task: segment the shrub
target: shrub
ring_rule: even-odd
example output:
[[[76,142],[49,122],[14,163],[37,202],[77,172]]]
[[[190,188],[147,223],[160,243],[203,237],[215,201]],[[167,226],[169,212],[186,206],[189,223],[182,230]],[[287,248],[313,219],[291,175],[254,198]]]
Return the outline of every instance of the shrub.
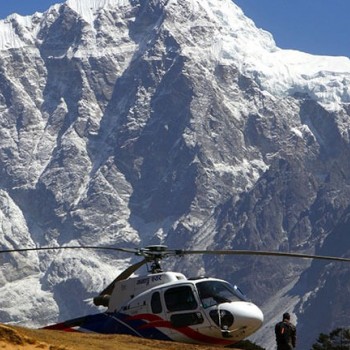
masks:
[[[346,350],[350,349],[350,329],[340,328],[335,329],[335,330],[328,334],[321,333],[318,338],[316,343],[312,345],[312,350]]]

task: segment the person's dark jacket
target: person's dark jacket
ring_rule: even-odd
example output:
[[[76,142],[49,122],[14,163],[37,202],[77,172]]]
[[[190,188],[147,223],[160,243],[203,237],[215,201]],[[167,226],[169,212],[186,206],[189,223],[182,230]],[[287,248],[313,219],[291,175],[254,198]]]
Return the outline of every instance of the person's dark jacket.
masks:
[[[275,332],[277,345],[277,349],[280,350],[292,350],[296,345],[296,328],[290,321],[285,319],[281,322],[277,323],[275,327]]]

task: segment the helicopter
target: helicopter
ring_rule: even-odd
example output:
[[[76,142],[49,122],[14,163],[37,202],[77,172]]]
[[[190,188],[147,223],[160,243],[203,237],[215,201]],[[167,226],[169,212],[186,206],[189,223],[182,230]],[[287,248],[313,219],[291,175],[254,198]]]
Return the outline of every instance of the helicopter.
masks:
[[[221,346],[228,346],[236,343],[255,333],[263,325],[264,315],[260,308],[248,299],[238,287],[218,278],[200,276],[189,278],[179,272],[163,271],[161,265],[162,259],[172,256],[181,256],[193,254],[277,256],[350,262],[350,258],[284,252],[241,250],[193,250],[171,249],[164,245],[151,245],[144,248],[125,248],[90,246],[73,246],[39,247],[0,250],[1,253],[64,249],[105,249],[123,252],[143,257],[140,261],[130,266],[118,276],[101,292],[93,298],[93,303],[97,306],[108,308],[100,313],[84,316],[44,327],[44,329],[77,332],[92,332],[106,334],[127,334],[152,339]],[[134,273],[144,265],[148,265],[148,271],[146,275],[135,276]]]

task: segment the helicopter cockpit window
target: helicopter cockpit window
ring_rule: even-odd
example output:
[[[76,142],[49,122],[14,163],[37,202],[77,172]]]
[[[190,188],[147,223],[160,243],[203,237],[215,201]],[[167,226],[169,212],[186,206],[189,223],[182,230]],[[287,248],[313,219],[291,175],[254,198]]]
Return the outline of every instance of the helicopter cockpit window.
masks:
[[[151,298],[151,308],[153,313],[156,314],[162,313],[162,306],[160,297],[160,293],[158,292],[154,292]]]
[[[174,311],[193,310],[197,308],[197,303],[191,287],[189,286],[179,286],[181,287],[176,287],[168,289],[164,294],[165,301],[167,309],[172,312]]]
[[[222,303],[226,302],[239,301],[245,301],[246,299],[241,291],[236,287],[231,286],[229,283],[218,281],[205,281],[203,282],[199,282],[196,284],[200,299],[204,308],[205,308]]]

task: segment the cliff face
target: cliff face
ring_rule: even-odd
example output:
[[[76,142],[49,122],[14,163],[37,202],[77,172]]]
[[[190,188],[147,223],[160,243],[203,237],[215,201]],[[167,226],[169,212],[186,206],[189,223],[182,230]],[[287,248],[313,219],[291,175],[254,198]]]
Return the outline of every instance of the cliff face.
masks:
[[[343,58],[320,57],[278,49],[269,34],[256,28],[233,3],[227,0],[185,1],[70,0],[65,4],[52,6],[47,12],[28,17],[12,16],[1,22],[0,55],[0,241],[3,248],[43,245],[81,244],[112,245],[123,247],[162,243],[174,248],[209,249],[255,249],[349,255],[348,217],[350,197],[349,128],[349,101],[350,60]],[[265,310],[267,324],[255,339],[271,349],[271,326],[286,308],[295,313],[302,328],[301,341],[309,345],[321,331],[348,324],[350,307],[342,292],[350,287],[345,265],[270,258],[211,257],[203,259],[196,257],[168,263],[168,267],[180,269],[188,275],[207,274],[224,278],[238,285]],[[113,256],[105,252],[56,252],[1,255],[1,280],[0,321],[40,325],[73,317],[93,310],[83,300],[95,295],[129,264],[129,257],[121,253]],[[324,313],[318,328],[310,322],[320,309]]]

